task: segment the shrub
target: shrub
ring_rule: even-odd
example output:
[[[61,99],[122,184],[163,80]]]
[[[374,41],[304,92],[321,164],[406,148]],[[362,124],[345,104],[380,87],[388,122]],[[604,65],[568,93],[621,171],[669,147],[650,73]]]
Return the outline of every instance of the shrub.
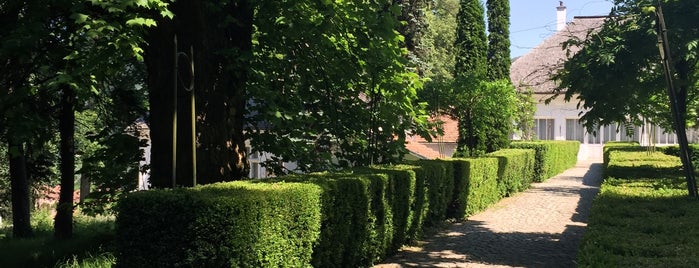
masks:
[[[580,143],[577,141],[537,141],[533,142],[527,141],[520,141],[516,142],[512,142],[510,148],[535,149],[535,176],[534,181],[541,182],[558,174],[575,165],[577,161],[577,156]]]
[[[397,165],[395,166],[376,166],[371,168],[359,169],[358,172],[371,173],[379,173],[386,174],[388,178],[387,198],[392,210],[393,222],[393,242],[388,250],[389,255],[418,236],[421,230],[427,208],[425,200],[424,180],[421,181],[420,193],[421,197],[418,204],[416,204],[416,186],[417,180],[415,171],[421,168],[417,166],[407,165]]]
[[[699,144],[689,144],[689,152],[692,163],[695,170],[699,168]],[[680,152],[679,145],[675,145],[671,146],[661,147],[661,150],[666,154],[679,157],[680,156]]]
[[[682,176],[667,170],[680,170],[681,164],[677,157],[665,155],[659,152],[654,152],[636,145],[615,147],[604,145],[608,158],[607,169],[612,169],[605,178],[599,194],[593,202],[587,229],[581,243],[577,258],[578,267],[695,267],[699,265],[699,254],[696,250],[699,245],[699,232],[695,226],[699,218],[699,208],[696,204],[696,199],[687,197],[686,184]]]
[[[489,154],[489,155],[498,159],[498,188],[501,197],[511,196],[513,194],[524,190],[528,188],[532,182],[534,177],[535,153],[534,149],[504,149],[497,151]]]
[[[319,236],[321,219],[321,188],[310,184],[286,183],[269,184],[265,183],[233,182],[215,184],[189,189],[161,190],[131,193],[117,203],[118,215],[116,220],[117,236],[117,267],[164,267],[181,266],[214,267],[289,267],[308,266],[311,261],[312,248]]]
[[[428,211],[425,220],[425,226],[434,226],[440,223],[446,219],[448,208],[452,201],[454,192],[454,167],[450,160],[421,160],[417,162],[421,168],[417,174],[417,178],[423,178],[427,192]]]
[[[609,159],[604,170],[604,177],[644,178],[649,177],[660,177],[664,175],[670,175],[679,174],[680,170],[677,166],[682,165],[678,157],[667,155],[661,152],[648,150],[646,147],[618,147],[606,151],[605,153]]]
[[[467,159],[455,159],[451,160],[454,167],[454,199],[449,208],[448,216],[458,219],[462,219],[486,208],[500,199],[500,193],[497,186],[498,168],[498,160],[494,158],[471,158]]]
[[[311,264],[315,267],[363,267],[370,266],[385,256],[391,244],[393,231],[392,226],[392,211],[387,198],[388,184],[388,174],[372,174],[365,172],[358,173],[317,173],[302,175],[295,175],[263,180],[270,181],[303,182],[318,185],[322,190],[322,217],[319,241],[313,249],[313,254]]]

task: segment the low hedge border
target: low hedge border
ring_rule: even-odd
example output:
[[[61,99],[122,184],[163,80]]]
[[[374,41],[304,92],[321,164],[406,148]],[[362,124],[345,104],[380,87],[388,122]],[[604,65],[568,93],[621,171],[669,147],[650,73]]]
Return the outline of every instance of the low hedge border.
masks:
[[[459,220],[464,219],[468,216],[480,211],[486,208],[500,199],[500,193],[498,189],[498,160],[494,158],[470,158],[466,159],[452,159],[451,161],[454,165],[454,181],[455,186],[454,193],[454,199],[449,207],[448,216]]]
[[[681,170],[681,164],[677,157],[664,155],[662,152],[649,150],[636,144],[619,146],[615,144],[611,146],[605,145],[605,161],[607,171],[600,192],[593,202],[585,234],[581,242],[576,262],[579,267],[696,267],[699,263],[699,255],[695,249],[699,246],[699,233],[694,226],[699,219],[699,209],[696,205],[696,199],[687,197],[686,183],[682,175],[667,170]]]
[[[489,154],[487,155],[498,159],[498,188],[501,197],[506,197],[511,196],[515,193],[520,192],[529,188],[534,179],[535,153],[534,149],[503,149]]]
[[[436,226],[448,218],[464,219],[468,216],[483,210],[500,199],[527,188],[541,170],[558,173],[564,165],[572,165],[571,155],[576,157],[579,144],[575,142],[537,142],[515,145],[526,149],[505,149],[480,158],[413,161],[410,165],[378,166],[354,169],[344,173],[318,173],[286,176],[253,181],[216,184],[189,189],[159,190],[129,194],[119,205],[117,222],[118,244],[118,266],[160,267],[165,266],[227,266],[240,267],[263,266],[365,267],[373,265],[402,246],[419,238],[425,227]]]
[[[116,224],[117,237],[116,244],[117,267],[170,267],[177,266],[200,267],[290,267],[306,266],[310,263],[314,245],[320,234],[321,213],[320,206],[321,189],[315,185],[287,183],[281,184],[256,184],[245,182],[231,182],[186,189],[143,191],[130,194],[118,202]]]
[[[575,166],[580,145],[579,141],[517,141],[511,143],[510,148],[529,149],[535,149],[535,164],[534,171],[535,175],[534,182],[542,182],[562,172],[571,167]]]

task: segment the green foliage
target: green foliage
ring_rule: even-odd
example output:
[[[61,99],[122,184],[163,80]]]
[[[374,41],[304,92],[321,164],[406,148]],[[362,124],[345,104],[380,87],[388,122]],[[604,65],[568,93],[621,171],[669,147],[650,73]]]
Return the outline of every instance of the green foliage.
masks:
[[[605,151],[607,162],[605,162],[606,167],[604,173],[605,177],[623,177],[628,178],[659,177],[671,175],[680,175],[680,169],[676,167],[680,164],[678,157],[665,154],[659,151],[653,151],[648,148],[637,146],[626,147],[626,146],[609,148]]]
[[[698,76],[696,51],[697,31],[696,22],[688,18],[699,13],[699,4],[694,1],[667,1],[630,0],[614,2],[613,17],[608,18],[598,31],[593,31],[583,40],[569,40],[566,45],[570,51],[579,50],[565,64],[563,69],[552,77],[559,82],[557,92],[565,92],[565,100],[579,99],[579,108],[587,110],[580,119],[588,129],[617,122],[639,125],[644,118],[667,129],[673,129],[666,83],[659,53],[656,20],[655,14],[643,11],[662,2],[667,24],[670,49],[673,57],[679,107],[688,124],[693,125],[696,120],[696,111],[699,99],[696,90],[688,90],[696,85]]]
[[[53,231],[51,210],[35,211],[32,217],[32,226],[35,231],[35,237],[24,239],[3,238],[3,233],[11,233],[10,228],[0,229],[0,267],[110,267],[113,262],[113,257],[110,258],[114,237],[114,231],[113,218],[107,217],[87,217],[78,213],[75,218],[75,238],[68,240],[58,240],[53,237]]]
[[[312,249],[320,233],[321,215],[321,189],[315,185],[290,183],[260,184],[241,182],[215,184],[191,189],[139,192],[131,194],[119,202],[116,222],[117,240],[117,265],[123,267],[199,266],[256,267],[275,266],[291,267],[308,266],[311,261]]]
[[[421,170],[417,174],[417,178],[423,178],[427,193],[428,212],[425,221],[425,225],[430,226],[434,226],[440,223],[446,219],[449,206],[454,196],[454,167],[449,160],[421,160],[417,163],[421,166]]]
[[[269,1],[260,3],[255,22],[253,74],[249,86],[251,122],[261,122],[248,127],[253,150],[269,152],[275,155],[266,164],[278,174],[288,172],[279,166],[280,161],[296,161],[300,171],[320,171],[373,164],[398,162],[406,152],[404,145],[406,130],[424,131],[426,120],[422,105],[416,102],[417,90],[423,85],[416,73],[406,71],[406,50],[402,47],[403,37],[396,32],[400,10],[398,4],[387,4],[381,1],[357,2],[351,1]]]
[[[523,140],[532,140],[535,136],[534,130],[535,126],[534,116],[536,111],[536,104],[538,103],[533,97],[533,91],[529,88],[524,91],[520,91],[516,93],[516,102],[514,115],[513,119],[515,123],[514,131]]]
[[[615,146],[608,148],[606,144],[604,149],[611,151],[607,169],[624,169],[631,171],[635,161],[642,162],[644,166],[635,166],[650,172],[615,172],[613,177],[606,175],[600,192],[593,203],[587,228],[577,256],[578,267],[691,267],[699,265],[699,256],[695,250],[699,244],[699,233],[694,225],[699,219],[699,209],[696,205],[696,199],[686,198],[686,186],[680,174],[665,172],[667,167],[681,168],[680,160],[676,157],[661,157],[662,153],[654,153],[631,151],[629,146]]]
[[[487,75],[490,80],[510,79],[510,66],[511,62],[510,55],[509,26],[510,28],[510,9],[509,0],[487,0],[486,3],[487,10],[488,32]]]
[[[454,78],[484,79],[487,71],[487,40],[483,6],[480,0],[465,0],[460,2],[460,8],[456,18],[457,22],[456,41],[455,40],[456,54],[456,58],[454,70]],[[469,90],[462,86],[459,91]]]
[[[488,155],[498,159],[498,188],[501,197],[511,196],[515,193],[528,189],[534,178],[535,152],[533,149],[503,149],[489,154]]]
[[[461,220],[483,210],[498,201],[501,197],[498,187],[498,160],[494,158],[483,158],[457,159],[452,160],[454,167],[454,181],[455,186],[454,193],[454,198],[449,208],[448,216]]]
[[[459,132],[458,147],[454,157],[467,157],[478,156],[504,148],[510,143],[510,136],[514,128],[513,122],[516,111],[517,101],[514,88],[508,80],[501,80],[490,82],[483,80],[470,85],[468,80],[456,79],[455,88],[467,87],[468,90],[460,92],[454,96],[458,102]]]
[[[423,63],[424,67],[423,76],[427,79],[422,90],[418,91],[419,99],[422,101],[427,102],[429,111],[433,113],[450,113],[451,100],[448,94],[451,90],[451,86],[454,72],[455,58],[456,20],[456,16],[459,9],[459,0],[437,0],[429,2],[425,10],[425,20],[427,25],[421,40],[423,47]]]
[[[689,144],[689,147],[688,147],[691,160],[695,169],[699,168],[699,144]],[[673,145],[675,146],[669,146],[661,147],[660,149],[666,154],[679,157],[680,153],[680,150],[678,145]]]
[[[393,239],[391,246],[387,250],[388,256],[397,250],[403,245],[407,244],[417,237],[422,229],[422,221],[424,221],[424,213],[428,210],[424,198],[424,191],[421,193],[416,192],[416,172],[417,166],[398,165],[396,166],[375,166],[367,171],[375,173],[388,175],[388,184],[386,195],[392,211],[393,231],[392,235]],[[421,204],[416,204],[416,194],[423,194]],[[424,190],[424,185],[420,188]]]
[[[573,166],[577,163],[577,156],[580,144],[578,141],[544,141],[528,142],[514,142],[510,144],[510,148],[534,149],[535,151],[534,182],[542,182],[556,175]]]
[[[11,218],[11,199],[9,169],[9,161],[6,143],[0,142],[0,218],[2,218],[3,223],[0,223],[0,228],[4,226],[5,222]]]
[[[317,243],[313,249],[313,255],[311,263],[314,267],[336,267],[340,266],[359,267],[370,266],[386,256],[390,250],[393,234],[393,220],[390,191],[388,187],[395,184],[389,181],[389,176],[385,174],[370,174],[365,170],[356,174],[344,173],[335,174],[323,173],[316,173],[305,175],[293,175],[264,180],[268,181],[304,182],[318,185],[322,190],[322,217],[320,235]]]

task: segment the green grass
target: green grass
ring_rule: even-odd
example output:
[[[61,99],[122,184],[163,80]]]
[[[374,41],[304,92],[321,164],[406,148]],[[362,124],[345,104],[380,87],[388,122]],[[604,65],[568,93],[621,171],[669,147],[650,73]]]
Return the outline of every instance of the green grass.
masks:
[[[610,154],[608,171],[612,170],[617,177],[607,177],[602,185],[601,190],[593,204],[587,229],[578,254],[578,266],[583,267],[699,267],[699,201],[687,197],[686,183],[683,176],[679,175],[680,163],[676,157],[670,157],[658,152],[635,152],[631,151],[621,152],[617,151]]]
[[[74,238],[67,240],[57,240],[53,238],[52,220],[48,211],[39,211],[32,214],[32,224],[34,231],[34,237],[26,239],[15,239],[11,237],[12,230],[7,227],[0,230],[0,267],[111,267],[116,260],[111,253],[114,236],[114,230],[113,217],[88,217],[75,213]]]

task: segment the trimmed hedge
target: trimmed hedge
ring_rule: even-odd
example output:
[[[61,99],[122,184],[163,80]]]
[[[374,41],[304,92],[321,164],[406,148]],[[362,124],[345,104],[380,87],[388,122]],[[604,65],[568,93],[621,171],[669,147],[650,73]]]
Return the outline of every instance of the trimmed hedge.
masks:
[[[500,199],[500,193],[498,189],[498,160],[494,158],[478,158],[458,159],[449,160],[454,164],[454,199],[449,207],[448,216],[458,219],[463,219],[468,216],[483,210]]]
[[[695,227],[699,217],[699,209],[695,198],[688,198],[686,183],[682,175],[669,170],[681,170],[680,160],[676,157],[665,155],[659,151],[654,152],[639,146],[604,146],[607,154],[607,171],[600,192],[593,202],[588,225],[580,245],[576,263],[581,267],[697,267],[699,263],[699,231]]]
[[[426,190],[424,183],[424,179],[419,180],[421,185],[417,188],[418,181],[416,175],[416,170],[420,171],[420,167],[409,165],[397,165],[395,166],[377,166],[369,168],[356,169],[360,172],[386,174],[388,177],[387,200],[391,207],[393,218],[393,240],[390,246],[387,250],[387,254],[391,254],[397,250],[403,245],[417,239],[421,232],[425,216],[427,211]]]
[[[526,189],[534,178],[534,172],[557,172],[564,164],[572,166],[569,155],[576,156],[579,143],[551,142],[519,144],[530,149],[505,149],[480,158],[414,161],[411,165],[381,166],[354,169],[346,173],[319,173],[287,176],[246,182],[224,183],[185,189],[146,191],[130,194],[118,204],[117,231],[117,265],[123,267],[168,267],[172,266],[233,267],[366,267],[374,264],[406,244],[419,238],[425,226],[436,226],[449,217],[461,219],[483,210],[504,196]]]
[[[533,149],[504,149],[488,154],[488,155],[498,159],[498,187],[501,197],[506,197],[529,188],[534,178],[535,152]]]
[[[689,144],[689,152],[692,163],[695,170],[699,169],[699,144]],[[680,153],[679,145],[674,145],[672,146],[660,147],[661,150],[666,154],[679,157]]]
[[[425,226],[434,226],[440,223],[446,219],[448,208],[453,201],[455,184],[454,165],[448,160],[421,160],[417,162],[421,168],[417,175],[419,179],[424,177],[425,185],[427,192],[428,212],[425,221]]]
[[[577,161],[577,156],[580,144],[578,141],[517,141],[511,143],[510,148],[531,149],[535,149],[535,165],[534,169],[535,175],[534,182],[542,182],[558,174],[575,165]]]
[[[321,214],[320,206],[321,189],[315,185],[290,183],[270,184],[256,184],[244,182],[231,182],[186,189],[144,191],[130,194],[118,202],[116,224],[117,239],[116,244],[117,267],[173,267],[177,266],[200,267],[290,267],[309,266],[314,246],[320,234]]]
[[[322,187],[322,212],[321,231],[318,243],[314,246],[311,264],[315,267],[367,267],[385,257],[391,245],[393,234],[393,219],[391,207],[387,197],[388,187],[388,176],[384,174],[361,174],[343,173],[339,174],[323,173],[306,174],[267,179],[262,181],[285,181],[311,183]]]

